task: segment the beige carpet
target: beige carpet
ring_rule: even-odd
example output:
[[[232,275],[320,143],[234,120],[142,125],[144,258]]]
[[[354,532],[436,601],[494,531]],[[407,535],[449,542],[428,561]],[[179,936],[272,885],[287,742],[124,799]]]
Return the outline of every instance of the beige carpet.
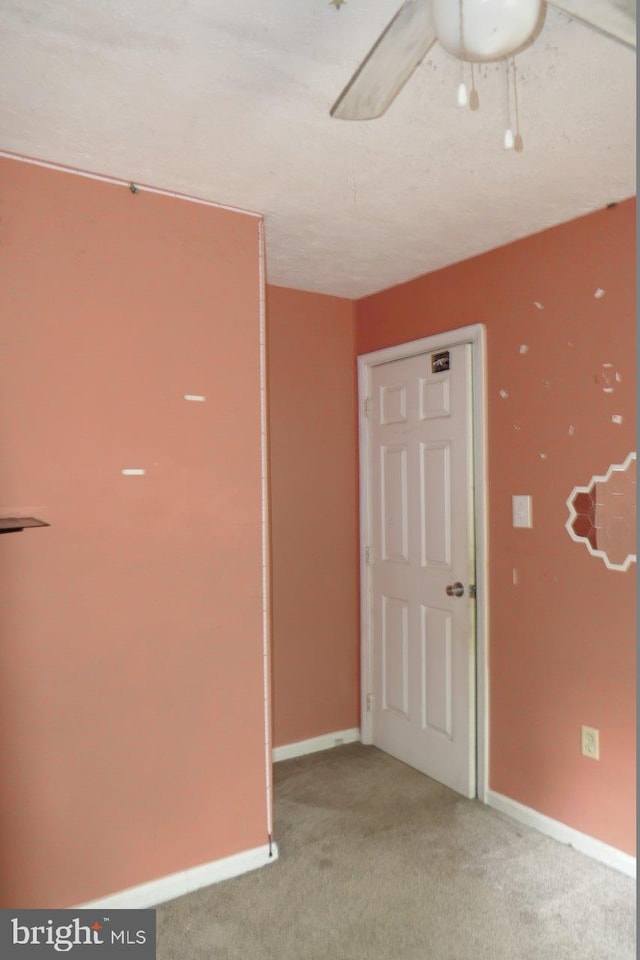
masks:
[[[477,803],[463,798],[372,747],[355,744],[276,765],[276,834],[281,858],[272,865],[158,907],[158,960],[571,960],[632,960],[635,956],[635,881]]]

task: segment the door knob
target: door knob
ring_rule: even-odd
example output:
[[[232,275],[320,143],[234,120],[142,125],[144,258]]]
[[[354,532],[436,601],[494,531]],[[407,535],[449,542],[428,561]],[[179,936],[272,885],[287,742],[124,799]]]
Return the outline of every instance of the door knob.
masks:
[[[459,597],[463,596],[464,592],[464,585],[458,581],[453,584],[448,585],[446,588],[446,594],[449,596],[454,596]]]

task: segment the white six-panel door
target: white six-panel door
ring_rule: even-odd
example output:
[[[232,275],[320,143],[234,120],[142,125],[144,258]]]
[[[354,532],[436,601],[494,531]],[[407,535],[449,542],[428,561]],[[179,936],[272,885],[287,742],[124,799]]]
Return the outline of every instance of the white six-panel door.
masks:
[[[368,472],[370,524],[368,615],[371,629],[372,743],[465,796],[475,796],[475,668],[472,419],[471,345],[459,344],[447,349],[372,366],[368,407]]]

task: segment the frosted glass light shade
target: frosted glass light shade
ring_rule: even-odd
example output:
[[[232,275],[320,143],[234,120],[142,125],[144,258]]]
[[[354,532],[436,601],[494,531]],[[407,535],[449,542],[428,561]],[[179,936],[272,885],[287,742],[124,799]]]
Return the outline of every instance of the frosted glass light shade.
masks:
[[[432,0],[433,16],[438,40],[446,50],[454,56],[473,61],[487,61],[503,59],[524,45],[534,32],[541,13],[542,0],[463,0],[464,49],[461,49],[460,4],[457,0]]]

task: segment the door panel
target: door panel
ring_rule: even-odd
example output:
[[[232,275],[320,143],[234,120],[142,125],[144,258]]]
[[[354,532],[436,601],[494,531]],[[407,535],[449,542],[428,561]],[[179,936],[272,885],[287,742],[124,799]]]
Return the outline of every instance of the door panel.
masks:
[[[452,740],[452,703],[453,699],[452,678],[452,617],[448,611],[422,605],[422,642],[423,712],[423,727],[443,734]]]
[[[406,391],[404,387],[400,386],[392,386],[390,387],[383,387],[381,393],[381,422],[386,425],[388,424],[406,422]]]
[[[433,419],[450,415],[449,388],[449,383],[445,375],[441,375],[431,382],[421,379],[420,384],[420,419]]]
[[[408,718],[408,606],[406,602],[384,596],[383,602],[382,643],[383,697],[383,709],[389,710]]]
[[[451,571],[451,546],[452,540],[450,492],[451,485],[450,452],[450,445],[447,441],[434,444],[420,443],[420,515],[422,522],[422,567],[439,567]]]
[[[382,555],[385,560],[392,561],[408,562],[407,474],[407,450],[405,445],[396,445],[390,446],[382,445],[380,449],[381,457],[381,507]]]
[[[474,603],[469,594],[469,585],[474,583],[471,349],[466,343],[449,349],[450,369],[433,373],[431,353],[372,366],[369,424],[369,487],[372,519],[373,561],[370,571],[370,619],[372,631],[373,702],[372,743],[467,796],[475,796],[475,668]],[[459,580],[464,586],[464,596],[448,596],[446,588]]]

